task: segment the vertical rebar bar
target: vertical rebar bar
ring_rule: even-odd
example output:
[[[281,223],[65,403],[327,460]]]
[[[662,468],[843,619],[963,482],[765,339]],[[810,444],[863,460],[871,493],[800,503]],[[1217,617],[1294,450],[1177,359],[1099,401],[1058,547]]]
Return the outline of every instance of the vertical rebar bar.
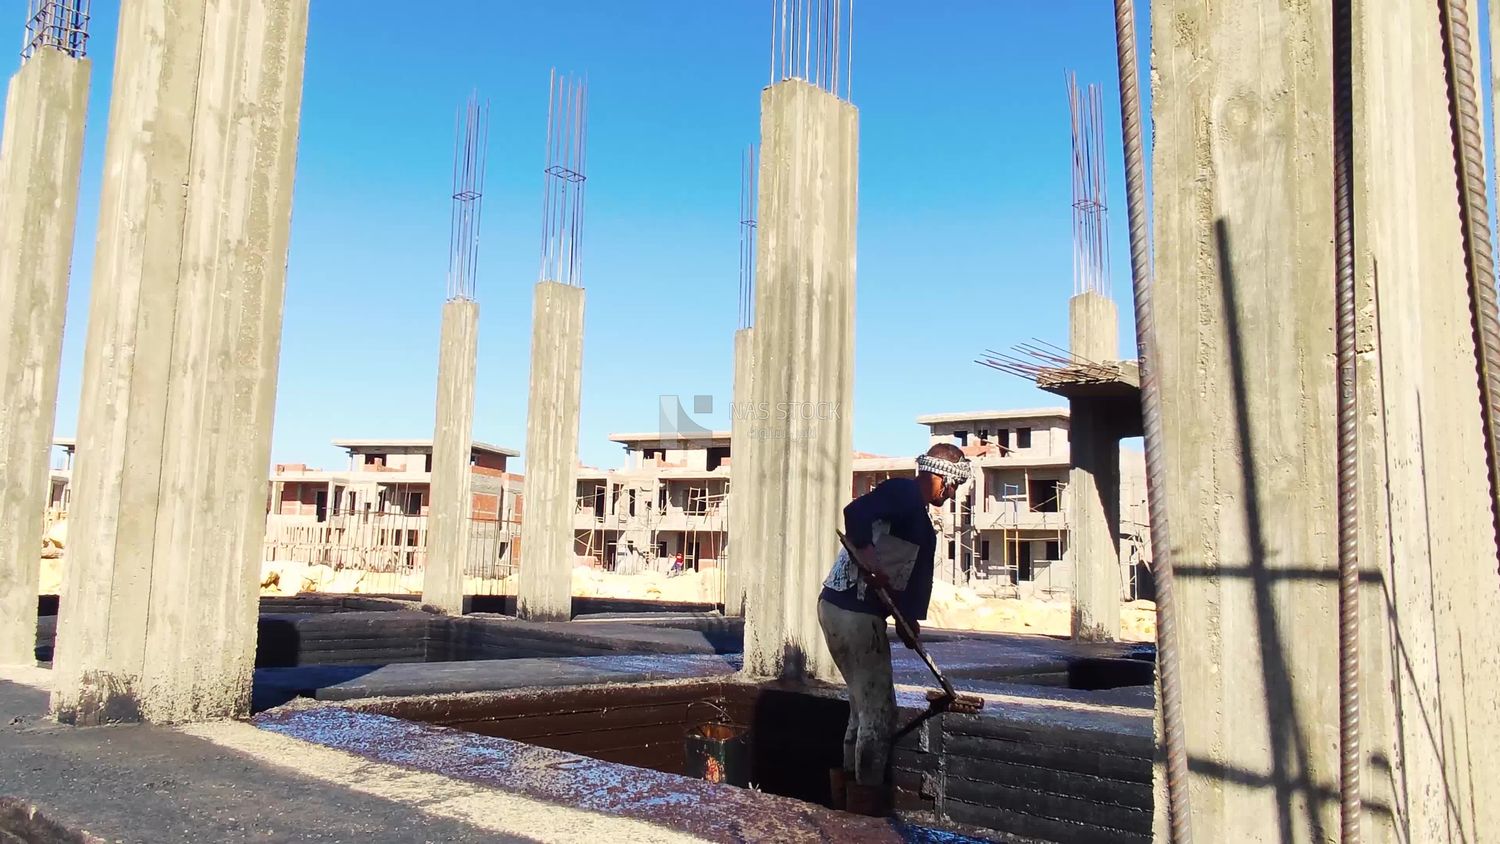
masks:
[[[1114,0],[1133,292],[1141,390],[1149,523],[1157,601],[1157,663],[1160,689],[1171,844],[1191,844],[1192,832],[1188,770],[1182,702],[1182,682],[1175,599],[1175,563],[1166,507],[1166,470],[1162,439],[1161,406],[1151,272],[1151,255],[1145,189],[1145,163],[1133,0]]]
[[[481,103],[476,90],[456,112],[452,203],[450,215],[450,247],[447,280],[448,299],[473,299],[476,290],[478,250],[485,166],[487,156],[488,102]]]
[[[559,78],[554,69],[550,86],[546,165],[544,169],[543,236],[539,280],[580,286],[582,277],[582,244],[584,228],[584,199],[586,186],[587,124],[587,79],[579,80],[566,76]]]
[[[1440,0],[1439,6],[1460,206],[1461,231],[1469,280],[1469,303],[1488,467],[1491,487],[1492,529],[1500,549],[1500,319],[1497,308],[1484,168],[1484,138],[1477,100],[1472,31],[1467,0]]]
[[[1336,274],[1335,278],[1337,391],[1337,518],[1339,589],[1338,649],[1339,653],[1341,841],[1345,844],[1357,844],[1360,839],[1361,796],[1360,791],[1361,758],[1359,676],[1358,448],[1357,429],[1355,292],[1353,214],[1353,155],[1352,22],[1349,0],[1334,0],[1332,28],[1333,75],[1333,142]]]

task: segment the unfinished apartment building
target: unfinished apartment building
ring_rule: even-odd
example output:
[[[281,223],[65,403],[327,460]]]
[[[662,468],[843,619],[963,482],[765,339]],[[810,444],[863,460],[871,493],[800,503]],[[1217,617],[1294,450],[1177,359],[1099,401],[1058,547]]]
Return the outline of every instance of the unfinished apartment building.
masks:
[[[686,568],[697,569],[716,567],[727,540],[726,501],[729,479],[729,431],[688,435],[665,433],[610,434],[609,440],[625,447],[625,460],[619,469],[580,468],[577,477],[577,501],[574,518],[575,554],[602,568],[628,573],[651,568],[666,571],[681,553]]]
[[[347,451],[350,465],[342,471],[327,471],[296,464],[275,464],[271,477],[264,559],[317,563],[376,572],[418,573],[425,562],[427,515],[431,501],[432,441],[423,439],[337,440],[332,444]],[[496,579],[510,573],[517,560],[523,477],[508,471],[507,460],[518,456],[518,451],[475,441],[470,455],[472,540],[465,576]]]
[[[993,593],[1066,597],[1071,589],[1074,565],[1069,542],[1069,473],[1071,465],[1067,408],[930,414],[917,419],[929,429],[929,444],[950,442],[962,448],[974,465],[974,476],[943,509],[936,563],[939,578]],[[1121,449],[1120,547],[1121,594],[1129,600],[1148,592],[1149,547],[1143,456],[1140,451]]]

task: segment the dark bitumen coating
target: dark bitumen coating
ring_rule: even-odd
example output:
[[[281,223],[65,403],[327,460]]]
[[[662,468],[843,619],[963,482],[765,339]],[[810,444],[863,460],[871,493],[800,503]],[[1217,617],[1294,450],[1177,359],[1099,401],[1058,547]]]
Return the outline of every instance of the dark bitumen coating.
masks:
[[[789,842],[858,841],[862,842],[965,841],[983,840],[942,833],[893,820],[858,817],[782,797],[598,760],[503,739],[477,735],[334,706],[303,707],[265,712],[253,720],[261,728],[360,755],[373,760],[462,779],[538,799],[617,816],[631,817],[718,842]]]
[[[409,842],[523,842],[535,839],[502,836],[459,822],[432,818],[410,806],[361,794],[273,767],[208,742],[161,727],[123,726],[88,728],[64,727],[46,719],[47,694],[28,687],[0,681],[0,796],[13,796],[38,807],[48,818],[71,829],[87,831],[108,841],[157,844],[219,842],[358,842],[362,844],[405,844]]]

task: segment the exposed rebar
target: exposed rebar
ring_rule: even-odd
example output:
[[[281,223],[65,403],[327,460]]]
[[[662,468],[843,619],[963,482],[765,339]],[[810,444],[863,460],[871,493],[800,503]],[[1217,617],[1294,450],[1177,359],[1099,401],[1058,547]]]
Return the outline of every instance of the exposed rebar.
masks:
[[[1182,699],[1180,656],[1176,618],[1174,563],[1166,506],[1166,470],[1163,452],[1160,389],[1158,380],[1151,270],[1151,250],[1146,206],[1144,152],[1133,0],[1114,0],[1115,14],[1133,292],[1139,365],[1150,529],[1157,603],[1157,662],[1160,685],[1170,834],[1172,844],[1187,844],[1192,841],[1188,771]]]
[[[553,69],[550,81],[546,165],[544,169],[543,226],[539,280],[581,286],[587,146],[587,81],[559,75]]]
[[[1109,296],[1109,261],[1106,192],[1107,179],[1103,140],[1103,112],[1101,91],[1097,85],[1091,84],[1081,91],[1072,72],[1067,72],[1066,77],[1071,117],[1073,186],[1074,295],[1089,292]]]
[[[799,79],[846,100],[850,99],[849,80],[852,68],[852,30],[853,0],[772,0],[771,84],[790,79]]]
[[[466,104],[460,107],[456,117],[452,204],[450,219],[450,247],[447,286],[447,298],[471,300],[475,297],[483,188],[487,159],[487,144],[489,113],[489,101],[481,103],[476,92],[472,92]]]
[[[738,223],[739,229],[739,273],[738,328],[749,328],[754,322],[755,271],[756,261],[756,224],[758,189],[758,152],[756,144],[748,144],[742,154]]]
[[[1350,0],[1333,0],[1333,140],[1336,282],[1337,444],[1337,519],[1339,590],[1338,648],[1339,654],[1341,842],[1355,844],[1360,840],[1361,795],[1360,790],[1361,759],[1359,679],[1358,446],[1357,429],[1355,276],[1354,265],[1352,30]]]
[[[1484,138],[1479,113],[1473,64],[1473,36],[1467,0],[1440,0],[1439,4],[1460,210],[1461,231],[1469,286],[1469,303],[1490,482],[1492,516],[1496,542],[1500,547],[1500,319],[1497,315],[1495,284],[1484,173]]]
[[[86,57],[91,0],[29,0],[27,20],[21,53],[23,64],[39,49],[47,48],[58,50],[74,58]]]

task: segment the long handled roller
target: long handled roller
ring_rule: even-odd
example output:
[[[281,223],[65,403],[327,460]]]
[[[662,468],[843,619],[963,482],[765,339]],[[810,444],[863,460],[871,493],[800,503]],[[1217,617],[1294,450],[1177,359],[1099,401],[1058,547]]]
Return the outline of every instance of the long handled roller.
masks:
[[[929,703],[929,716],[939,711],[950,710],[957,713],[969,714],[978,713],[985,703],[981,697],[957,692],[922,645],[920,640],[898,608],[888,589],[876,580],[873,572],[865,566],[844,534],[836,530],[837,535],[852,561],[860,570],[870,588],[874,589],[888,611],[892,614],[893,620],[905,640],[910,642],[940,684],[941,690],[929,690],[926,696]]]

